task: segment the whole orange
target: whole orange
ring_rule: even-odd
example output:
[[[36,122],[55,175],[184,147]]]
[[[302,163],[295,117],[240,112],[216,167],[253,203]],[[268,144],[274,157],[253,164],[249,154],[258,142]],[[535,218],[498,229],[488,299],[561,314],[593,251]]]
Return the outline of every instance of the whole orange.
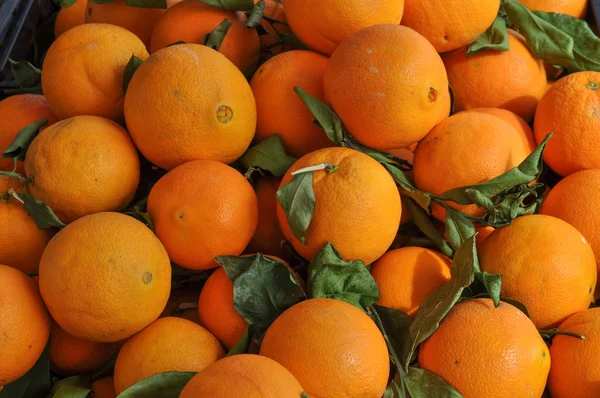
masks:
[[[61,8],[57,14],[54,29],[55,38],[59,36],[66,31],[76,26],[83,25],[86,21],[86,12],[88,4],[88,0],[78,0],[69,7]]]
[[[551,12],[565,14],[578,18],[584,18],[586,14],[588,4],[588,0],[521,0],[520,2],[532,11],[536,11]]]
[[[222,55],[207,47],[195,44],[183,44],[166,48],[153,54],[135,73],[128,88],[125,104],[125,115],[128,129],[136,145],[148,160],[160,167],[169,170],[183,163],[198,159],[210,159],[231,163],[243,154],[253,139],[256,126],[256,110],[255,101],[250,87],[242,73]]]
[[[202,327],[188,320],[176,317],[165,317],[157,320],[126,342],[121,349],[116,361],[114,373],[115,391],[119,394],[139,381],[159,373],[170,371],[187,372],[198,372],[225,355],[223,349],[215,337]]]
[[[64,228],[51,240],[43,254],[40,264],[39,276],[40,290],[46,304],[56,322],[68,333],[84,339],[100,342],[116,342],[130,337],[159,317],[168,299],[171,283],[171,265],[165,249],[149,228],[132,217],[118,213],[96,213],[77,220]]]
[[[282,44],[275,46],[274,45],[280,35],[286,35],[292,33],[285,16],[283,4],[278,0],[264,0],[264,17],[261,21],[261,26],[265,29],[266,33],[259,36],[261,47],[269,53],[280,53],[289,50],[291,46]],[[254,0],[256,5],[260,0]]]
[[[544,390],[551,362],[547,346],[531,321],[526,315],[512,305],[502,302],[496,309],[491,299],[474,299],[465,301],[453,307],[430,338],[421,345],[418,359],[421,367],[439,375],[465,398],[541,397]]]
[[[366,28],[352,35],[340,45],[331,57],[324,79],[325,97],[341,119],[348,131],[361,143],[376,149],[386,150],[404,147],[419,141],[439,122],[449,115],[450,107],[450,97],[446,72],[442,60],[433,47],[426,39],[411,29],[400,25],[378,25]]]
[[[514,113],[505,109],[499,108],[476,108],[471,111],[489,114],[500,118],[507,122],[518,132],[522,139],[527,153],[531,153],[537,147],[533,131],[531,127],[521,117]]]
[[[342,301],[324,298],[303,301],[286,310],[267,330],[260,350],[260,354],[275,360],[291,372],[310,396],[315,397],[380,398],[386,387],[389,374],[389,360],[386,344],[381,333],[373,321],[362,311],[352,305]]]
[[[116,395],[114,387],[114,381],[112,376],[109,376],[96,380],[92,383],[92,394],[89,398],[116,398]]]

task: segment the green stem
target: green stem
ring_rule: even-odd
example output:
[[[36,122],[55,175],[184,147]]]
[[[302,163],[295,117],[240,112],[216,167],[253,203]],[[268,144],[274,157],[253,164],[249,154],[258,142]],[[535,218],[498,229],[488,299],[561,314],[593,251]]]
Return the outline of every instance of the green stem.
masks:
[[[572,332],[562,331],[556,328],[552,328],[554,329],[546,329],[538,330],[539,333],[544,337],[550,338],[555,336],[558,335],[563,335],[580,339],[581,340],[585,340],[585,336]]]

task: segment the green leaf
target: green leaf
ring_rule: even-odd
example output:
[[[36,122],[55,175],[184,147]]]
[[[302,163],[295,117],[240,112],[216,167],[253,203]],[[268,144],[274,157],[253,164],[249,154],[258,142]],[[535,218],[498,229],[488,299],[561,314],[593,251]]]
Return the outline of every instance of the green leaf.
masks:
[[[502,285],[502,276],[497,274],[492,274],[485,272],[476,272],[475,276],[485,287],[491,299],[492,299],[496,308],[500,305],[501,298],[500,294]]]
[[[247,327],[245,332],[232,349],[228,352],[226,356],[231,356],[235,355],[244,354],[248,352],[249,347],[251,340],[249,331],[249,327]]]
[[[423,209],[429,214],[430,210],[432,195],[428,193],[419,190],[410,182],[401,169],[398,164],[390,161],[384,161],[380,157],[369,154],[370,156],[379,161],[390,174],[394,180],[398,185],[401,194],[413,200]]]
[[[87,0],[90,2],[98,4],[109,4],[113,2],[115,0]]]
[[[2,155],[3,158],[15,158],[21,161],[25,159],[26,153],[30,145],[39,133],[41,128],[45,126],[49,121],[45,119],[42,119],[28,125],[21,129],[13,141],[4,152]]]
[[[471,237],[476,233],[474,225],[464,214],[450,207],[446,206],[446,210],[445,225],[446,223],[445,234],[446,238],[452,247],[456,249],[460,247]]]
[[[301,394],[301,398],[310,398],[309,394],[305,393],[307,392],[302,392]]]
[[[82,375],[78,376],[73,376],[59,381],[53,385],[51,393],[51,398],[86,398],[90,393],[92,389],[92,383],[90,377],[87,375]]]
[[[302,88],[295,86],[294,90],[300,97],[304,103],[314,116],[314,122],[324,130],[328,137],[334,144],[339,145],[344,141],[344,132],[341,120],[333,110],[333,109],[321,101],[307,93]]]
[[[20,88],[31,88],[39,86],[41,83],[41,70],[37,68],[27,61],[25,60],[19,61],[15,61],[9,58],[9,61],[11,65],[11,70],[13,78],[16,84]]]
[[[404,378],[400,376],[400,373],[396,373],[393,379],[385,390],[382,398],[405,398],[409,397],[406,391],[404,380]]]
[[[257,167],[263,170],[271,172],[275,176],[283,176],[294,163],[296,159],[286,154],[283,143],[278,135],[274,134],[263,141],[247,150],[240,159],[243,167],[248,169]]]
[[[247,20],[246,25],[247,28],[254,28],[261,24],[264,14],[265,0],[261,0],[254,5]]]
[[[402,352],[404,343],[409,337],[410,329],[413,319],[404,312],[373,304],[374,312],[377,316],[376,317],[372,316],[378,326],[391,347],[389,347],[390,353],[392,350],[398,355]],[[392,361],[399,367],[402,365],[396,361],[392,355]]]
[[[501,297],[501,301],[503,301],[512,305],[521,311],[529,318],[531,318],[531,317],[526,306],[521,302],[517,300]]]
[[[475,55],[481,52],[490,50],[499,51],[509,51],[508,34],[506,21],[503,17],[498,16],[490,27],[470,45],[467,51],[467,57]]]
[[[129,6],[143,8],[149,8],[166,9],[168,8],[167,1],[165,0],[126,0],[126,4]]]
[[[412,398],[463,398],[463,396],[447,383],[439,376],[434,373],[424,369],[414,367],[410,367],[404,378],[407,390],[408,390]]]
[[[67,8],[75,4],[77,0],[61,0],[60,3],[60,7],[63,8]]]
[[[218,256],[214,259],[218,264],[222,266],[225,271],[232,282],[234,282],[241,275],[249,270],[256,260],[255,256],[245,256],[241,257],[235,256]]]
[[[134,55],[133,54],[125,67],[123,75],[123,91],[126,92],[130,82],[135,72],[142,64],[143,60]]]
[[[204,45],[218,51],[224,40],[228,32],[232,25],[232,21],[226,17],[222,22],[218,25],[209,33],[204,37]]]
[[[411,215],[413,222],[419,229],[424,234],[434,243],[443,254],[451,258],[454,254],[454,251],[443,238],[433,224],[428,214],[411,199],[407,197],[403,197],[402,200],[407,206]]]
[[[311,222],[316,206],[316,201],[313,188],[313,172],[303,172],[295,175],[290,182],[280,188],[276,194],[276,199],[282,206],[293,234],[301,243],[305,243],[306,232]]]
[[[48,346],[47,346],[36,363],[25,375],[13,382],[5,386],[0,393],[0,398],[35,398],[44,397],[48,395],[51,389],[49,354]]]
[[[116,362],[116,356],[113,358],[108,362],[100,368],[96,370],[90,374],[90,379],[93,381],[112,375],[113,375],[114,371],[114,367]]]
[[[174,46],[177,45],[182,44],[186,44],[186,42],[182,40],[178,40],[180,41],[177,41],[173,43],[167,45],[166,47]]]
[[[23,193],[19,195],[23,202],[24,208],[29,216],[33,218],[36,224],[39,229],[47,229],[55,227],[60,228],[64,227],[66,225],[61,221],[60,221],[51,208],[42,201],[41,200],[37,200],[31,195],[27,193]]]
[[[119,394],[117,398],[171,398],[178,397],[185,386],[196,374],[195,372],[166,372],[154,375],[138,382]]]
[[[222,8],[228,11],[247,11],[252,9],[254,5],[253,0],[200,0],[203,2],[210,5],[217,7]]]

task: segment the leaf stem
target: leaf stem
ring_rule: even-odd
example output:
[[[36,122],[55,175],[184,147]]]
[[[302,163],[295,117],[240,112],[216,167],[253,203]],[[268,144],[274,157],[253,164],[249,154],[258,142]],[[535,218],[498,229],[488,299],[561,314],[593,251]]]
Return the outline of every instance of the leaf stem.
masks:
[[[321,170],[325,170],[329,173],[333,173],[333,172],[337,171],[337,166],[331,164],[327,162],[325,162],[312,166],[310,166],[296,170],[291,173],[293,177],[294,176],[298,174],[317,171]]]
[[[16,191],[12,188],[11,187],[8,191],[8,193],[12,196],[18,201],[22,204],[24,204],[24,202],[23,200]]]
[[[577,333],[565,331],[562,331],[556,328],[552,328],[554,329],[542,329],[537,331],[544,337],[550,338],[555,336],[558,335],[563,335],[576,338],[581,340],[585,340],[585,336],[581,335]]]

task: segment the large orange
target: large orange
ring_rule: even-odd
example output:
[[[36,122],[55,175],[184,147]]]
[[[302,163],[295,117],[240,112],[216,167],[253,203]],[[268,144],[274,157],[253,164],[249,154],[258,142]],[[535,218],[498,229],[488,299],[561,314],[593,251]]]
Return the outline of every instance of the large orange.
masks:
[[[59,36],[66,31],[76,26],[83,25],[86,21],[86,13],[88,2],[87,0],[77,0],[75,3],[68,7],[60,9],[56,17],[54,29],[55,38]]]
[[[236,170],[219,162],[207,160],[198,160],[181,165],[165,175],[153,186],[148,199],[148,212],[154,224],[156,234],[164,245],[172,261],[181,266],[192,269],[209,269],[217,266],[213,259],[220,255],[238,255],[242,253],[253,235],[258,221],[258,208],[256,195],[248,181]]]
[[[0,296],[0,333],[1,337],[0,342],[0,386],[6,385],[19,378],[29,371],[37,361],[45,347],[49,337],[50,329],[50,318],[34,281],[25,274],[11,267],[0,265],[0,285],[2,289]]]
[[[474,398],[541,397],[544,390],[551,362],[548,348],[527,316],[512,305],[502,302],[496,309],[491,299],[475,299],[463,302],[452,308],[437,330],[421,347],[419,354],[419,363],[422,368],[436,373],[459,392],[464,398]]]
[[[583,18],[586,14],[588,4],[588,0],[520,0],[520,2],[532,11],[552,12],[570,15],[577,18]]]
[[[257,129],[256,138],[261,141],[274,134],[278,134],[284,144],[287,153],[295,157],[300,157],[315,150],[333,145],[321,128],[312,123],[314,117],[294,90],[295,86],[301,87],[304,91],[324,102],[323,79],[329,59],[321,54],[309,51],[296,50],[283,53],[275,56],[262,65],[253,76],[250,85],[255,97],[257,109]]]
[[[541,329],[554,327],[573,313],[587,309],[593,300],[597,277],[596,263],[592,249],[581,233],[564,221],[554,217],[543,215],[530,215],[515,219],[511,225],[496,229],[483,243],[479,251],[481,269],[486,272],[502,275],[502,296],[520,301],[526,306],[535,325]]]
[[[39,280],[41,293],[54,319],[67,332],[81,338],[101,342],[115,342],[128,338],[158,318],[168,300],[171,282],[171,265],[165,249],[151,231],[145,225],[131,217],[118,213],[97,213],[82,218],[65,227],[49,243],[40,261]]]
[[[116,398],[116,395],[114,387],[114,381],[112,376],[109,376],[96,380],[92,383],[92,394],[89,398]]]
[[[400,25],[379,25],[366,28],[352,35],[340,45],[331,58],[324,79],[325,96],[350,133],[361,143],[380,150],[388,150],[407,146],[420,140],[439,122],[450,113],[450,99],[447,76],[442,60],[433,47],[426,39],[411,29]]]
[[[223,348],[215,337],[203,327],[188,320],[176,317],[165,317],[157,320],[126,342],[121,349],[116,361],[114,374],[115,390],[118,394],[139,381],[159,373],[170,371],[187,372],[199,372],[212,363],[224,356]]]
[[[138,148],[148,160],[162,168],[169,170],[190,160],[209,159],[230,163],[242,155],[251,143],[256,127],[256,110],[255,101],[250,87],[242,73],[222,55],[207,47],[195,44],[183,44],[166,48],[153,54],[135,73],[128,89],[125,104],[125,114],[128,129]]]
[[[307,300],[294,305],[277,318],[267,331],[260,350],[260,354],[275,360],[289,370],[296,378],[308,394],[313,397],[380,398],[385,390],[389,374],[389,359],[386,344],[377,326],[365,313],[352,305],[345,302],[326,298]]]
[[[524,39],[516,32],[509,30],[508,40],[510,51],[485,51],[473,56],[467,57],[466,48],[461,48],[446,54],[443,59],[448,73],[448,78],[454,94],[454,106],[457,111],[479,108],[501,108],[509,110],[517,114],[528,122],[532,120],[540,98],[544,95],[547,83],[545,69],[542,61],[536,60],[526,45]]]
[[[500,118],[507,122],[518,132],[522,139],[526,150],[529,153],[533,151],[537,146],[532,128],[521,117],[514,113],[505,109],[499,108],[476,108],[471,111],[489,114]]]
[[[311,153],[298,160],[290,169],[283,178],[280,189],[292,180],[292,172],[308,167],[327,163],[336,168],[333,172],[323,170],[313,171],[312,184],[315,200],[314,212],[303,243],[294,236],[281,203],[277,203],[277,215],[284,235],[300,255],[310,261],[329,241],[346,260],[362,260],[368,265],[384,254],[392,243],[398,230],[401,214],[401,203],[397,187],[388,172],[377,162],[367,155],[351,149],[337,147],[322,149]]]
[[[118,26],[106,24],[83,24],[70,29],[58,37],[48,50],[43,62],[42,87],[50,108],[59,119],[64,119],[78,115],[96,115],[119,121],[123,121],[123,106],[125,94],[123,90],[123,80],[124,70],[132,55],[145,60],[148,54],[144,45],[134,34]]]

